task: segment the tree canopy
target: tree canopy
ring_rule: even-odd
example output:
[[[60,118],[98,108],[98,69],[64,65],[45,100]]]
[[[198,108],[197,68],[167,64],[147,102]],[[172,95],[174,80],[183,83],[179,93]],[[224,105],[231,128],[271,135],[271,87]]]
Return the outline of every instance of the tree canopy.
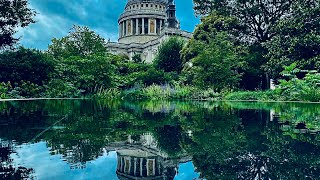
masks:
[[[36,12],[28,6],[28,0],[1,0],[0,3],[0,50],[10,47],[12,48],[14,44],[18,42],[19,38],[14,37],[14,35],[17,31],[17,28],[21,27],[22,28],[26,27],[30,24],[35,22],[35,20],[33,19],[36,14]]]
[[[56,58],[75,56],[82,56],[82,57],[98,53],[104,53],[107,51],[105,47],[105,41],[102,37],[91,30],[87,27],[85,27],[74,25],[68,35],[60,39],[55,39],[57,38],[52,39],[52,43],[48,48],[48,52]]]

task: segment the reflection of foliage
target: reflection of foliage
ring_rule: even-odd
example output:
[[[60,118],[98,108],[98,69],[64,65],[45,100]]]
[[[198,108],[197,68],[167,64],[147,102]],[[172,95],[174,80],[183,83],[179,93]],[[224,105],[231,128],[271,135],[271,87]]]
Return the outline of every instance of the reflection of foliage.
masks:
[[[14,180],[23,179],[27,179],[31,177],[31,175],[34,171],[32,168],[18,167],[17,168],[12,165],[12,159],[10,159],[10,154],[13,153],[13,143],[11,142],[4,142],[0,140],[0,179],[10,179]]]
[[[184,146],[188,153],[192,154],[194,163],[195,165],[205,178],[212,179],[210,178],[215,178],[219,179],[224,178],[236,179],[232,176],[229,176],[231,171],[228,173],[225,168],[231,166],[226,160],[241,151],[242,151],[245,146],[246,142],[246,138],[242,130],[242,126],[239,118],[232,114],[219,108],[212,111],[207,111],[204,109],[195,113],[187,119],[187,123],[191,124],[185,128],[192,131],[192,135],[191,142],[190,141],[186,144]]]
[[[173,156],[179,154],[182,150],[179,143],[181,142],[182,136],[181,128],[178,126],[164,126],[156,129],[153,134],[156,138],[158,141],[159,147],[161,147],[161,151],[162,150],[171,156]]]
[[[138,143],[142,134],[149,133],[156,139],[159,150],[170,157],[179,158],[182,154],[192,156],[194,164],[203,177],[209,179],[252,179],[256,178],[265,179],[301,179],[308,177],[316,179],[319,175],[320,150],[319,145],[319,104],[273,103],[260,103],[222,102],[218,103],[206,102],[167,102],[154,101],[150,102],[117,102],[82,100],[74,100],[72,101],[45,101],[23,102],[8,102],[0,104],[0,122],[10,122],[5,131],[0,131],[0,137],[4,139],[15,139],[18,144],[42,139],[46,140],[53,154],[60,153],[73,168],[83,168],[87,162],[95,159],[102,155],[103,149],[111,143],[126,144],[129,135]],[[280,118],[275,118],[270,122],[270,112],[280,115]],[[309,134],[311,130],[315,134]],[[3,161],[10,161],[8,158]]]

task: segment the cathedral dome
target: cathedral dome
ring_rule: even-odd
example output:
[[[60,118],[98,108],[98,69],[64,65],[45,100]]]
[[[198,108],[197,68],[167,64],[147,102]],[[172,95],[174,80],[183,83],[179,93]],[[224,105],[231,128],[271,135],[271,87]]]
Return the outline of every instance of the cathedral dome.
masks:
[[[161,34],[162,30],[164,27],[167,20],[167,8],[170,0],[128,0],[124,12],[120,16],[118,21],[119,25],[119,42],[125,44],[138,43],[142,44],[158,38]]]
[[[127,5],[127,6],[129,5],[141,3],[149,3],[162,4],[166,5],[168,2],[168,0],[128,0]]]

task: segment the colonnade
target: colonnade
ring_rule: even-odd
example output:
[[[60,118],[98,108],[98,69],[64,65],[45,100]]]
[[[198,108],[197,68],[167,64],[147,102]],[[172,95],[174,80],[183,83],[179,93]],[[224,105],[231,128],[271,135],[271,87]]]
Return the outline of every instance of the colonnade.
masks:
[[[119,23],[119,36],[120,38],[123,37],[135,35],[159,35],[161,32],[162,27],[163,27],[165,22],[164,19],[154,18],[131,18],[133,19],[124,20]]]
[[[159,175],[161,174],[161,167],[158,160],[155,159],[143,158],[123,156],[118,156],[118,161],[117,172],[122,173],[133,176],[138,177],[158,176]]]

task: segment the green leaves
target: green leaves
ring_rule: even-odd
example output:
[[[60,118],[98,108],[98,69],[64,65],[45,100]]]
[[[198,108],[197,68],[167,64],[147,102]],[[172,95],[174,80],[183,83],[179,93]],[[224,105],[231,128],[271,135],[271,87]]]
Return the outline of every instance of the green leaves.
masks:
[[[297,0],[292,5],[292,14],[286,18],[282,19],[276,25],[273,30],[275,35],[270,41],[264,44],[268,51],[268,56],[267,56],[270,60],[264,68],[275,78],[279,78],[279,74],[282,70],[282,66],[287,66],[295,62],[299,68],[308,70],[317,69],[319,70],[320,46],[320,17],[319,15],[320,11],[319,2],[315,1]]]
[[[10,81],[13,85],[18,82],[18,84],[22,81],[29,81],[35,84],[41,85],[48,80],[50,75],[54,69],[53,61],[51,57],[46,55],[39,51],[30,49],[26,49],[21,47],[15,51],[7,51],[1,54],[0,55],[0,82],[8,82]]]
[[[230,40],[226,33],[218,33],[215,38],[211,40],[210,44],[203,49],[201,53],[190,61],[191,65],[189,67],[185,67],[184,73],[189,75],[192,83],[199,87],[203,88],[207,88],[211,87],[216,91],[220,91],[224,89],[229,89],[236,88],[240,79],[241,75],[238,70],[245,68],[246,64],[241,57],[240,54],[246,53],[246,50],[240,47],[236,47]]]
[[[8,47],[12,49],[13,45],[20,39],[13,36],[16,32],[17,31],[16,29],[20,27],[22,28],[27,26],[32,23],[35,23],[35,20],[33,19],[36,14],[36,12],[28,7],[28,0],[1,0],[0,5],[0,50],[2,50]]]
[[[180,53],[184,45],[184,41],[175,37],[173,37],[168,40],[162,43],[159,48],[159,51],[154,63],[157,68],[165,71],[166,72],[175,72],[180,73],[180,72],[182,69],[182,61]]]
[[[66,58],[72,56],[81,56],[83,57],[89,55],[100,53],[106,53],[107,51],[105,47],[105,40],[87,27],[83,27],[75,25],[74,25],[71,30],[71,31],[67,36],[60,39],[56,39],[54,38],[51,45],[49,45],[48,52],[56,58]]]

